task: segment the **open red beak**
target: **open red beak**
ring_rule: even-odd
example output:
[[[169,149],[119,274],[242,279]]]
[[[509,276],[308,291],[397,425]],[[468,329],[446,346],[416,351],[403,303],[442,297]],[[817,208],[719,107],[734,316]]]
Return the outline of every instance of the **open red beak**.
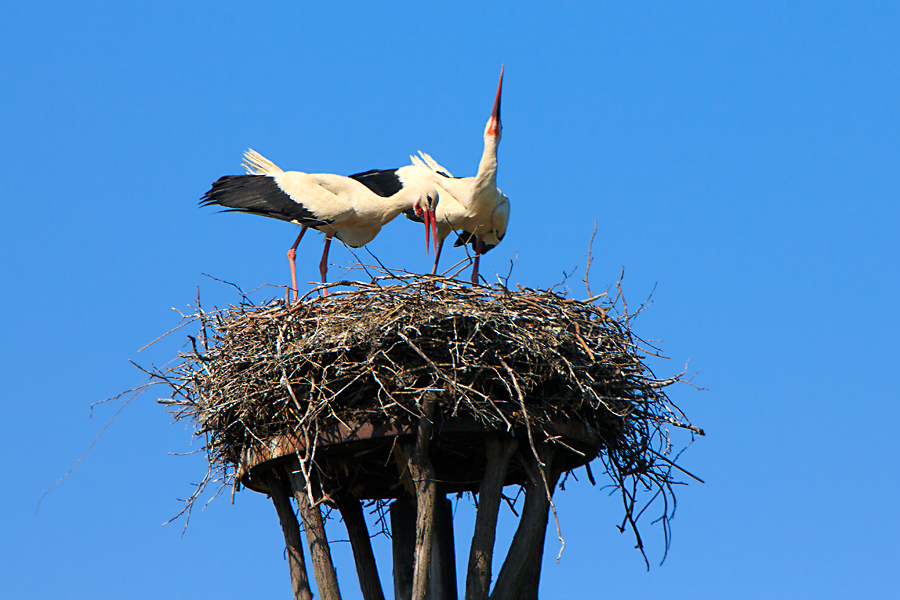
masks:
[[[501,123],[501,97],[503,78],[503,74],[505,65],[501,65],[501,73],[494,105],[491,118],[491,135],[497,135],[500,133]]]

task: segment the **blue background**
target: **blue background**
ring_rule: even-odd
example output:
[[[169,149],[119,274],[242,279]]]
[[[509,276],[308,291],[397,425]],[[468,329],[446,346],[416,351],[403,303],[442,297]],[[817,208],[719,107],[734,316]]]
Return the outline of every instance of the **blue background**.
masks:
[[[201,275],[207,273],[250,289],[289,281],[285,253],[297,230],[281,222],[198,210],[197,201],[218,176],[239,173],[241,153],[250,146],[287,169],[344,174],[407,164],[409,154],[424,149],[458,176],[475,174],[501,63],[506,64],[499,185],[512,201],[509,235],[481,264],[488,279],[517,259],[510,282],[544,288],[575,272],[566,285],[575,298],[587,296],[581,281],[594,220],[599,223],[590,278],[595,291],[615,281],[624,266],[626,297],[636,305],[656,287],[652,307],[635,322],[638,334],[659,341],[670,360],[653,364],[659,375],[677,374],[688,360],[703,393],[683,384],[671,390],[672,399],[707,433],[682,456],[682,463],[707,481],[679,489],[672,549],[662,567],[662,531],[645,520],[649,573],[630,536],[615,530],[622,513],[617,498],[581,479],[556,496],[566,549],[548,531],[542,598],[897,598],[900,478],[896,460],[898,333],[898,193],[900,189],[900,5],[893,3],[609,3],[605,2],[404,4],[265,2],[161,2],[6,2],[0,20],[0,282],[4,492],[0,497],[0,596],[12,598],[289,598],[290,590],[280,530],[270,501],[252,491],[218,498],[194,515],[183,537],[181,523],[162,527],[204,472],[202,456],[170,457],[200,447],[154,400],[167,394],[160,386],[129,404],[71,476],[35,505],[93,441],[119,405],[88,406],[144,380],[130,362],[163,365],[176,355],[192,325],[138,354],[137,350],[177,324],[198,290],[207,305],[236,301],[233,290]],[[400,218],[368,246],[387,266],[427,272],[421,228]],[[300,282],[316,280],[322,236],[306,237],[298,252]],[[359,598],[348,543],[334,545],[345,598]],[[457,507],[458,551],[465,565],[472,508],[463,500]],[[388,545],[377,541],[383,579],[390,580]],[[335,244],[331,263],[346,265],[353,256]],[[514,523],[507,515],[501,528],[501,553]],[[442,263],[448,266],[462,255],[448,246]]]

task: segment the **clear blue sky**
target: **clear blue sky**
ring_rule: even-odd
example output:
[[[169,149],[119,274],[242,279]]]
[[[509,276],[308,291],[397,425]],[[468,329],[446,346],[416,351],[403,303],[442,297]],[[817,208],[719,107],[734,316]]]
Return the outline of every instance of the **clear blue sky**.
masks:
[[[658,341],[672,360],[653,365],[661,375],[677,373],[688,359],[703,393],[681,385],[671,396],[708,435],[685,452],[682,463],[707,481],[680,490],[671,554],[661,567],[661,532],[645,521],[650,573],[627,534],[618,534],[619,502],[581,479],[557,497],[567,549],[556,565],[557,542],[549,532],[542,598],[896,598],[900,584],[900,472],[896,463],[898,286],[900,153],[900,4],[887,2],[683,3],[409,4],[262,2],[34,2],[6,3],[0,23],[0,251],[4,492],[0,497],[0,596],[12,598],[287,598],[290,590],[276,515],[268,499],[251,491],[217,499],[195,516],[183,538],[180,524],[161,527],[203,473],[202,458],[168,456],[200,447],[154,401],[166,393],[159,387],[129,405],[75,472],[34,509],[42,493],[70,468],[118,407],[104,404],[89,420],[89,405],[144,380],[129,362],[165,364],[186,339],[181,332],[138,355],[137,350],[174,325],[199,288],[206,304],[235,301],[231,290],[200,275],[205,272],[248,288],[288,282],[285,253],[297,230],[281,222],[198,209],[197,201],[217,177],[240,172],[240,153],[251,146],[287,169],[345,174],[406,164],[409,154],[424,149],[458,175],[474,174],[501,64],[506,64],[499,184],[513,205],[508,236],[481,264],[487,276],[519,256],[510,282],[547,287],[577,268],[569,293],[583,298],[582,272],[594,219],[598,226],[591,286],[601,288],[626,271],[625,289],[632,302],[643,300],[657,283],[653,307],[636,322],[638,334]],[[421,228],[398,219],[370,247],[389,266],[426,271]],[[299,250],[300,281],[315,280],[322,236],[306,237]],[[345,598],[359,597],[346,543],[336,547]],[[347,249],[333,248],[332,263],[348,263]],[[390,578],[385,545],[380,542],[382,576]],[[457,511],[461,530],[470,518],[463,501]],[[469,536],[460,530],[458,544],[464,554]]]

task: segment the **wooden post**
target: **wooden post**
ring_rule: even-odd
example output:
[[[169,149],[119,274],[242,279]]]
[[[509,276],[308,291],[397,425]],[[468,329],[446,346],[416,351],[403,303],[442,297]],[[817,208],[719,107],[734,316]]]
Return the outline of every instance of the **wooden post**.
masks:
[[[532,546],[524,566],[524,573],[517,600],[538,600],[539,585],[542,568],[542,560],[549,515],[549,511],[544,511],[543,516],[543,523],[539,530],[538,538]],[[552,494],[555,488],[555,484],[558,478],[558,474],[548,478],[548,483]]]
[[[457,600],[458,596],[455,557],[455,547],[453,527],[453,517],[452,502],[443,495],[435,503],[434,534],[432,541],[431,575],[429,583],[429,598],[433,600]]]
[[[487,600],[491,578],[491,567],[496,531],[496,526],[503,485],[509,461],[518,444],[515,438],[501,440],[492,436],[485,439],[485,449],[487,460],[484,477],[479,490],[476,522],[470,551],[466,582],[465,600]]]
[[[384,600],[384,595],[378,573],[367,524],[364,516],[362,502],[346,491],[336,495],[336,502],[343,518],[351,545],[363,600]]]
[[[543,545],[543,532],[546,528],[549,505],[548,491],[545,487],[544,477],[540,474],[543,469],[547,480],[546,484],[552,492],[560,472],[552,470],[552,449],[546,444],[541,444],[538,449],[539,459],[545,465],[542,469],[530,454],[526,462],[529,480],[526,489],[525,501],[520,522],[490,598],[494,600],[511,600],[517,597],[525,578],[525,569],[528,564],[533,564],[532,552],[536,544]]]
[[[270,490],[270,495],[277,512],[283,532],[287,551],[294,600],[312,600],[313,596],[309,584],[299,529],[299,525],[290,502],[290,495],[284,482],[276,469],[264,473],[265,481]]]
[[[341,596],[322,517],[318,505],[311,505],[302,473],[289,468],[289,475],[295,499],[298,505],[303,520],[317,587],[322,600],[340,600]]]
[[[409,444],[404,447],[410,473],[414,482],[416,493],[416,540],[413,577],[412,600],[426,600],[431,558],[435,503],[436,499],[436,483],[434,470],[428,455],[428,449],[432,428],[432,420],[434,405],[434,396],[428,396],[425,400],[423,414],[419,420],[415,444]]]
[[[411,600],[412,596],[416,532],[416,504],[414,499],[406,494],[401,494],[390,506],[393,570],[394,596],[395,600]]]
[[[427,588],[426,597],[435,600],[453,600],[457,598],[455,559],[451,501],[445,498],[440,498],[435,502],[430,571]],[[411,600],[413,591],[414,567],[416,553],[417,527],[416,502],[409,496],[404,494],[392,503],[390,507],[394,572],[394,580],[395,600]]]

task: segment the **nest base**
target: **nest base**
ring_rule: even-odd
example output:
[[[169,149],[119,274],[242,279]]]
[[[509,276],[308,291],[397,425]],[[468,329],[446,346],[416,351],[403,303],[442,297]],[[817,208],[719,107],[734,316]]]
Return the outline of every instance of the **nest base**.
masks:
[[[415,442],[417,421],[382,424],[367,422],[342,424],[320,432],[314,443],[293,435],[280,435],[255,445],[244,452],[236,477],[244,487],[260,493],[270,494],[266,472],[279,464],[298,469],[298,456],[306,458],[307,445],[314,445],[316,464],[326,476],[325,487],[349,489],[355,497],[365,500],[398,498],[406,492],[403,478],[397,475],[404,470],[403,445]],[[520,452],[530,452],[530,441],[525,427],[514,428],[510,431],[490,427],[471,419],[445,419],[436,423],[429,448],[429,457],[433,464],[440,494],[477,491],[484,476],[487,455],[486,442],[488,438],[518,438]],[[559,421],[545,427],[557,446],[553,467],[561,471],[568,471],[587,464],[597,456],[598,437],[578,421]],[[524,468],[516,461],[511,461],[503,485],[523,484],[527,478]]]

